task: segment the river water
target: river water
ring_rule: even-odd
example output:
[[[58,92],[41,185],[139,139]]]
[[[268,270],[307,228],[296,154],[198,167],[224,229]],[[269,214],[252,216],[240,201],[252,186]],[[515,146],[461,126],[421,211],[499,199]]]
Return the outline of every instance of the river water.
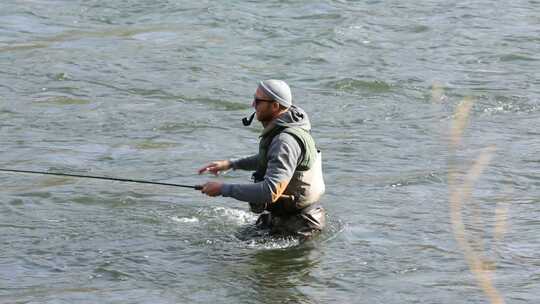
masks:
[[[245,233],[256,219],[245,203],[226,198],[210,198],[188,189],[9,173],[0,173],[0,303],[491,303],[494,292],[508,303],[540,302],[540,198],[540,102],[540,1],[337,1],[151,1],[11,0],[0,3],[0,167],[109,176],[175,183],[198,184],[217,178],[196,175],[197,169],[212,160],[248,155],[256,151],[260,126],[242,127],[239,119],[251,113],[250,103],[258,80],[273,78],[289,81],[295,102],[310,114],[315,139],[323,153],[327,192],[322,201],[328,212],[329,227],[317,239],[300,245],[295,239],[252,237]],[[450,148],[450,131],[458,103],[471,99],[472,107],[458,147]],[[492,279],[492,293],[484,292],[466,261],[472,254],[482,261],[482,273]],[[451,197],[457,193],[465,197],[458,208],[467,246],[460,245],[453,228],[461,226],[452,218]],[[481,155],[492,158],[468,185],[466,174]],[[228,182],[249,182],[249,172],[233,171],[216,179]],[[456,181],[448,173],[456,171]]]

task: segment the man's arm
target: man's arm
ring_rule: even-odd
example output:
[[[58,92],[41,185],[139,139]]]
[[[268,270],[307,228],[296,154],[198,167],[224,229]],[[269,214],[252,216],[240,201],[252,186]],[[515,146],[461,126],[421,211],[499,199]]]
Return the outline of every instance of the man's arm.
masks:
[[[255,170],[257,166],[258,155],[250,156],[238,159],[232,160],[221,160],[212,162],[203,167],[198,170],[198,173],[201,174],[206,172],[210,172],[217,176],[220,171],[225,171],[232,168],[235,170],[239,169],[244,170]]]
[[[223,184],[221,188],[221,195],[228,197],[232,197],[239,200],[249,202],[255,205],[262,206],[266,203],[274,202],[282,195],[294,173],[302,155],[301,147],[297,141],[292,135],[285,133],[281,133],[273,139],[267,154],[268,158],[267,170],[263,181],[252,184]]]
[[[235,170],[256,170],[258,162],[258,154],[254,155],[237,159],[230,160],[232,168]]]

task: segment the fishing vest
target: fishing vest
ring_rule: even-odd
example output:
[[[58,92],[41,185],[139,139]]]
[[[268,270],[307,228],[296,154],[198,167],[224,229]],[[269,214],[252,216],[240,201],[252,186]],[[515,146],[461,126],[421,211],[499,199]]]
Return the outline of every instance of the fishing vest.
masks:
[[[275,202],[270,202],[266,203],[264,209],[269,211],[273,214],[279,215],[296,214],[316,203],[325,192],[325,186],[322,173],[322,169],[321,152],[316,149],[315,143],[309,132],[301,128],[276,126],[268,132],[262,135],[259,145],[259,149],[257,169],[253,175],[254,182],[262,182],[266,173],[268,162],[268,158],[267,154],[273,139],[282,132],[292,135],[296,139],[300,146],[302,151],[302,158],[295,171],[287,187],[280,198]],[[250,204],[253,212],[259,213],[264,210],[257,210]]]

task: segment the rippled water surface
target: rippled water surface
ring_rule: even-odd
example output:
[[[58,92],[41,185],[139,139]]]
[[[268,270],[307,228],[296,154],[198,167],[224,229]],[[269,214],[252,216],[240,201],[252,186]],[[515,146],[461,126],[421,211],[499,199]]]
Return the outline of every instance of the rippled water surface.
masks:
[[[449,199],[453,193],[467,193],[465,174],[486,147],[495,147],[491,161],[471,185],[471,196],[465,200],[461,214],[467,237],[497,291],[509,303],[540,302],[540,242],[538,238],[540,203],[540,88],[540,1],[150,1],[146,0],[102,1],[31,0],[0,3],[0,167],[111,176],[175,183],[199,184],[214,178],[195,174],[207,161],[255,153],[260,126],[242,127],[239,119],[251,113],[250,104],[258,79],[281,78],[290,82],[295,102],[310,114],[314,135],[323,153],[327,193],[322,201],[328,212],[329,227],[318,239],[301,245],[295,240],[250,236],[249,230],[256,218],[244,203],[224,198],[209,198],[189,189],[18,174],[0,173],[0,303],[490,303],[488,296],[479,288],[453,232]],[[456,107],[466,97],[474,102],[461,143],[456,151],[449,150],[450,127]],[[236,171],[217,178],[227,182],[249,182],[249,173]],[[451,187],[448,172],[459,172],[458,187]]]

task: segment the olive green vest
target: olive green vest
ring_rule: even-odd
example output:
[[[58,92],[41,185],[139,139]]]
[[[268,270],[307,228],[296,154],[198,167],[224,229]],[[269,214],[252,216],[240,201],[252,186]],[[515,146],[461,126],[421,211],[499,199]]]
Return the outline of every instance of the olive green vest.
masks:
[[[267,169],[268,159],[267,154],[274,137],[283,132],[292,135],[297,141],[301,148],[303,156],[282,196],[275,202],[267,202],[265,209],[271,211],[272,214],[282,215],[295,214],[304,210],[309,206],[317,202],[325,191],[325,187],[322,174],[321,153],[316,148],[314,140],[309,132],[301,128],[277,126],[262,134],[260,139],[257,170],[253,175],[254,182],[259,182],[263,181]],[[262,210],[255,210],[251,210],[255,212],[262,212]]]
[[[267,155],[268,150],[274,137],[283,132],[292,135],[298,142],[302,150],[302,160],[295,170],[306,171],[310,169],[315,161],[317,150],[313,139],[309,132],[301,128],[277,126],[265,134],[261,135],[261,139],[259,144],[259,148],[257,169],[253,176],[255,182],[262,181],[266,172],[268,160]]]

